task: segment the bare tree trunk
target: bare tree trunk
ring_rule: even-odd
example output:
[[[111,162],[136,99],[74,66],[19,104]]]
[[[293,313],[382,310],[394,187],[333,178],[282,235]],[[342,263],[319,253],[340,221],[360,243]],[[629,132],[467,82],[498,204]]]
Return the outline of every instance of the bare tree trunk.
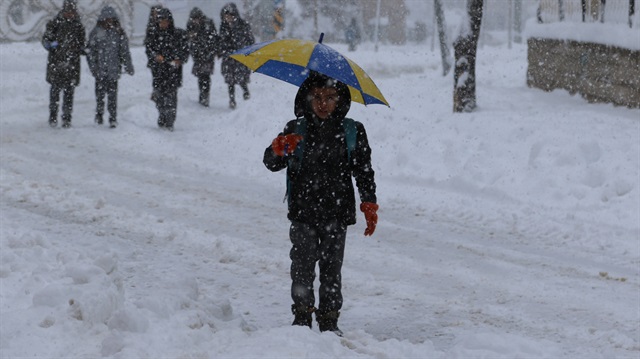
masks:
[[[514,7],[514,24],[515,36],[514,41],[517,43],[522,43],[522,0],[515,0]]]
[[[513,0],[508,0],[508,32],[508,49],[512,49],[513,35],[513,26],[514,28],[513,21],[513,17],[514,19],[513,12],[514,14],[513,7]]]
[[[319,36],[318,25],[318,4],[317,0],[314,0],[313,5],[313,15],[314,29],[314,33],[315,37],[313,38],[317,38]]]
[[[455,66],[454,73],[454,87],[453,98],[454,112],[472,112],[476,107],[476,83],[475,68],[477,47],[479,38],[483,11],[483,0],[467,0],[467,7],[469,26],[468,31],[463,31],[454,43]]]
[[[438,28],[439,38],[442,60],[443,76],[446,76],[449,72],[451,68],[450,58],[450,54],[449,49],[447,44],[446,29],[444,14],[442,8],[441,0],[434,0],[434,9]]]

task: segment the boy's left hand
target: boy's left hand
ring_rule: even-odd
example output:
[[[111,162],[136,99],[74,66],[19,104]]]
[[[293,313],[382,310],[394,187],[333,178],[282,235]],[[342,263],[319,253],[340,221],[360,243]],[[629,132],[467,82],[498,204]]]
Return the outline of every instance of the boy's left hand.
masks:
[[[364,234],[366,236],[371,236],[375,231],[378,219],[377,211],[380,207],[375,203],[367,202],[363,202],[360,206],[360,210],[364,213],[367,225]]]

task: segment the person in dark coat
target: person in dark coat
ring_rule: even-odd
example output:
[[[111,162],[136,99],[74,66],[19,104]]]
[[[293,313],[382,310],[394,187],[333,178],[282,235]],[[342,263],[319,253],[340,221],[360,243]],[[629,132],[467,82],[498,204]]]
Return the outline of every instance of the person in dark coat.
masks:
[[[348,45],[348,51],[355,51],[357,45],[360,41],[361,37],[359,29],[355,18],[352,18],[350,23],[347,27],[345,31],[345,38]]]
[[[371,166],[371,152],[364,126],[359,122],[344,118],[350,107],[351,98],[348,87],[342,83],[312,71],[300,88],[296,97],[294,112],[300,118],[288,122],[284,129],[264,152],[263,162],[270,171],[287,170],[288,218],[291,222],[289,235],[292,243],[290,254],[291,263],[293,325],[312,326],[312,313],[315,312],[320,331],[332,331],[341,336],[337,323],[340,310],[343,304],[341,271],[344,254],[347,226],[356,224],[356,203],[352,175],[355,180],[367,225],[364,235],[373,235],[377,222],[377,202],[374,172]],[[345,121],[350,121],[354,127],[355,141],[353,151],[349,152]],[[315,309],[314,283],[316,262],[318,262],[320,273],[319,304]],[[304,131],[300,128],[302,118],[305,122]]]
[[[49,111],[50,109],[49,123],[52,128],[57,126],[58,110],[61,92],[63,93],[62,118],[62,127],[67,128],[71,126],[71,122],[75,87],[80,84],[80,56],[84,54],[85,42],[85,29],[81,23],[75,0],[65,0],[62,9],[55,18],[48,22],[41,42],[48,53],[46,80],[51,86]]]
[[[187,33],[189,40],[189,48],[190,54],[194,61],[192,69],[192,74],[198,78],[199,94],[199,103],[205,107],[209,106],[211,78],[214,68],[214,62],[218,44],[218,37],[216,28],[213,20],[207,17],[199,8],[195,7],[191,11],[189,19],[187,23]]]
[[[146,45],[149,40],[154,37],[159,25],[158,22],[158,10],[164,7],[161,5],[155,5],[150,8],[149,17],[145,33],[144,45],[145,43]],[[155,59],[148,57],[147,66],[152,72],[152,78],[156,78],[153,72],[154,68]],[[155,90],[152,90],[151,100],[155,102],[157,92]]]
[[[159,112],[158,127],[173,131],[177,113],[178,89],[182,84],[182,72],[183,64],[187,62],[189,54],[187,37],[185,31],[175,27],[173,17],[169,9],[161,8],[157,13],[159,24],[158,29],[145,40],[145,45],[147,58],[151,61],[153,80],[153,87],[156,94],[155,98],[156,106]]]
[[[250,26],[246,21],[241,18],[239,12],[235,3],[228,3],[222,8],[221,13],[220,40],[219,39],[220,51],[220,57],[222,57],[222,66],[221,71],[228,86],[228,90],[230,101],[230,108],[234,109],[236,107],[235,92],[235,85],[239,84],[243,91],[243,98],[247,101],[250,97],[248,86],[251,72],[249,68],[237,61],[227,56],[237,50],[255,43],[255,39]]]
[[[161,5],[154,5],[150,7],[150,11],[148,21],[145,32],[145,43],[148,38],[154,37],[159,27],[158,11],[164,7]],[[148,60],[147,67],[151,68],[153,64],[153,60]]]
[[[95,27],[90,33],[87,48],[87,61],[91,72],[95,79],[96,109],[95,123],[103,124],[104,104],[105,95],[108,99],[109,122],[111,128],[115,128],[117,124],[117,103],[118,81],[123,70],[129,75],[133,75],[134,71],[129,48],[129,42],[125,32],[121,26],[116,12],[111,6],[107,6],[102,9]]]

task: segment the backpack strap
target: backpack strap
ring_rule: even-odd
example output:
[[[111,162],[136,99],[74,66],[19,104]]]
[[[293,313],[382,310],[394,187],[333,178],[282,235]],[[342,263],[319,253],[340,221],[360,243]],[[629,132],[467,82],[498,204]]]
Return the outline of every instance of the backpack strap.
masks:
[[[345,131],[345,137],[348,153],[348,157],[349,163],[351,160],[351,153],[355,150],[357,134],[356,121],[350,118],[344,118],[343,122],[343,126]]]
[[[304,149],[305,139],[306,133],[307,123],[306,118],[302,117],[297,119],[296,126],[295,130],[292,132],[302,136],[302,140],[298,144],[293,154],[301,163]],[[291,158],[289,162],[291,163]]]

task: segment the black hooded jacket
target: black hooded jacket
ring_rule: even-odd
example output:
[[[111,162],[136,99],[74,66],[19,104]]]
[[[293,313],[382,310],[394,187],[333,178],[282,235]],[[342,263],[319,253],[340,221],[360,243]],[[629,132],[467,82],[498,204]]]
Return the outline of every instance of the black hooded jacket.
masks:
[[[199,8],[195,7],[191,11],[186,28],[189,41],[189,48],[190,54],[194,61],[192,72],[196,76],[207,75],[211,75],[213,71],[215,57],[218,52],[218,34],[213,20],[207,17]]]
[[[185,31],[175,27],[173,18],[171,12],[165,8],[158,9],[158,18],[165,18],[169,20],[170,24],[168,28],[164,30],[159,27],[145,38],[145,44],[146,54],[150,62],[154,78],[153,83],[154,88],[159,89],[174,89],[182,86],[182,65],[176,66],[171,63],[175,60],[179,60],[183,64],[187,62],[189,55],[187,35]],[[165,62],[158,62],[155,60],[157,55],[163,55]]]
[[[222,59],[221,71],[224,77],[226,83],[231,85],[248,83],[250,79],[251,70],[241,63],[228,56],[235,51],[255,43],[255,39],[251,27],[248,22],[241,18],[237,6],[233,3],[228,3],[221,9],[221,22],[219,36],[219,55]],[[225,22],[225,15],[232,15],[235,19],[232,23]]]
[[[289,220],[315,225],[321,225],[336,220],[345,225],[356,224],[356,206],[355,193],[351,176],[355,178],[361,202],[376,202],[376,187],[373,170],[371,166],[371,152],[364,126],[356,120],[356,145],[352,154],[348,155],[343,121],[350,107],[351,101],[348,88],[343,84],[338,82],[337,88],[340,99],[337,108],[329,118],[320,121],[313,112],[307,96],[311,88],[318,87],[318,77],[310,76],[300,88],[296,97],[295,115],[303,114],[307,122],[304,143],[304,150],[301,161],[293,155],[282,157],[276,155],[270,146],[265,150],[263,162],[268,169],[275,172],[287,168],[287,175],[289,179],[289,206],[288,216]],[[280,136],[296,132],[297,119],[288,122]]]
[[[80,80],[80,56],[84,54],[85,42],[85,29],[80,21],[76,6],[73,2],[65,1],[64,9],[60,11],[56,17],[47,23],[45,32],[42,39],[42,45],[49,51],[48,58],[46,79],[50,84],[78,86]],[[72,18],[65,18],[64,14],[66,11],[75,13]]]
[[[155,36],[155,32],[157,32],[159,27],[158,23],[157,12],[164,7],[160,5],[155,5],[150,8],[149,18],[146,29],[144,42],[145,46]],[[153,58],[148,58],[147,67],[153,68],[155,61]]]

